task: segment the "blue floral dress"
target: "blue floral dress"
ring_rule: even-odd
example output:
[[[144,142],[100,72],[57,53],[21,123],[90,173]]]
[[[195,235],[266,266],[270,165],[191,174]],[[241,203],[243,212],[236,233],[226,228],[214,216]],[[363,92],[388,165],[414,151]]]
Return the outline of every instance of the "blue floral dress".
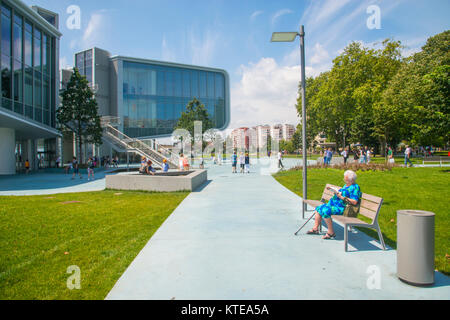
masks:
[[[316,211],[320,214],[322,218],[329,218],[333,215],[342,215],[345,209],[346,203],[335,195],[328,201],[328,203],[321,205],[316,208]],[[358,201],[362,195],[360,188],[358,184],[355,183],[347,187],[346,185],[339,189],[339,192],[341,192],[342,196]]]

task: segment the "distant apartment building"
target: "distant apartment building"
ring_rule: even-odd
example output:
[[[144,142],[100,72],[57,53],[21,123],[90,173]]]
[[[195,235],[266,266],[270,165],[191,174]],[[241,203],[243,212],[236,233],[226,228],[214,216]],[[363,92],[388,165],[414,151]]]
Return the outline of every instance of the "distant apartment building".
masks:
[[[246,127],[243,127],[235,129],[231,132],[231,138],[233,146],[233,149],[235,149],[244,150],[242,149],[248,150],[250,142],[247,132],[250,129]]]
[[[295,126],[290,124],[283,124],[282,126],[282,130],[283,140],[288,141],[289,141],[292,139],[295,132]]]
[[[272,139],[276,141],[284,140],[283,139],[283,125],[281,124],[271,125],[271,134],[270,134]]]
[[[257,143],[257,147],[260,149],[264,147],[267,143],[267,139],[271,134],[271,127],[268,125],[259,125],[257,126],[256,127]]]

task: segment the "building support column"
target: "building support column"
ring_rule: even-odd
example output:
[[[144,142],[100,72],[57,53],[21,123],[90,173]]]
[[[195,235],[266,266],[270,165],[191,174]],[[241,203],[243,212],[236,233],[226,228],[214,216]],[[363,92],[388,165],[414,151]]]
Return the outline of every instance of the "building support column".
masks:
[[[0,128],[0,175],[11,175],[16,173],[16,167],[15,146],[15,130],[10,128]]]

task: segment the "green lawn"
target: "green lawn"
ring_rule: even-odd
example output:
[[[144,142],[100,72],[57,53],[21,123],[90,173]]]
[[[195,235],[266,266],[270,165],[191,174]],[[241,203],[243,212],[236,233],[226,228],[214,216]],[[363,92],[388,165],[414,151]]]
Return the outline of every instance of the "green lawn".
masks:
[[[104,299],[107,294],[121,275],[158,228],[188,194],[188,192],[166,193],[156,193],[106,190],[99,192],[61,194],[46,196],[30,196],[22,197],[6,196],[0,197],[0,299]],[[66,272],[70,265],[77,265],[81,271],[81,289],[68,290],[66,283],[69,276]]]
[[[383,198],[384,200],[380,213],[379,222],[385,241],[391,247],[396,248],[396,211],[402,209],[415,209],[431,211],[435,213],[435,257],[436,269],[450,276],[450,261],[446,254],[450,255],[450,214],[449,210],[450,200],[450,170],[443,168],[406,168],[396,167],[389,171],[373,171],[357,172],[358,177],[357,181],[364,193],[372,194]],[[308,172],[308,199],[320,199],[326,182],[337,185],[343,185],[343,170],[326,168],[310,168]],[[297,194],[302,195],[301,176],[301,171],[284,171],[274,175],[277,181]],[[376,232],[370,229],[361,228],[361,230],[378,239]]]

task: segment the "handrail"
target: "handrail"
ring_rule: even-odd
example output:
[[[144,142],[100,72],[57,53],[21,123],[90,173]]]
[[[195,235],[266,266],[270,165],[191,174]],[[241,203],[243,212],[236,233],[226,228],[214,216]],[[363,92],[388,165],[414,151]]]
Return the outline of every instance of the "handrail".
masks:
[[[161,162],[155,159],[155,157],[151,155],[147,152],[128,143],[124,141],[125,139],[121,139],[121,138],[112,133],[113,132],[117,134],[120,136],[126,137],[129,141],[131,138],[127,136],[120,131],[116,129],[110,125],[108,125],[104,127],[109,136],[113,137],[115,140],[123,144],[129,149],[133,150],[140,154],[142,156],[144,156],[150,159],[157,165],[162,168],[163,166]],[[108,130],[113,131],[112,132],[108,132]],[[151,149],[148,150],[152,151]]]
[[[128,147],[142,151],[146,151],[144,156],[149,156],[149,152],[160,158],[166,158],[173,166],[177,167],[179,160],[179,156],[161,145],[155,141],[152,141],[151,145],[137,138],[132,138],[128,136],[113,126],[113,124],[116,125],[120,124],[120,118],[113,116],[103,116],[101,119],[101,126],[106,130],[112,131],[111,136],[115,137],[119,142],[124,144]],[[154,156],[149,158],[155,158]]]

